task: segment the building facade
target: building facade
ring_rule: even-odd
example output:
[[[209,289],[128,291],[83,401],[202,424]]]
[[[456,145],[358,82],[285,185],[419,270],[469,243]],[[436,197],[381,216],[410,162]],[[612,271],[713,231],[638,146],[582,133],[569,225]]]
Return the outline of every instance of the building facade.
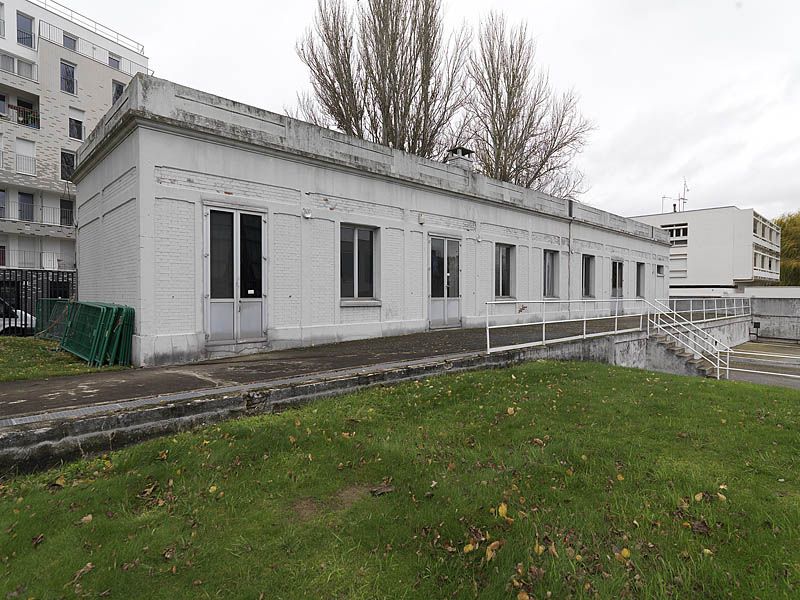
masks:
[[[472,170],[467,151],[456,149],[449,164],[432,161],[152,77],[138,75],[81,148],[75,179],[77,187],[79,299],[112,301],[133,306],[136,311],[133,357],[137,364],[162,364],[227,354],[421,331],[431,328],[483,326],[487,301],[498,299],[560,299],[663,298],[667,292],[668,237],[662,230],[581,204],[560,199],[481,176]]]
[[[670,274],[669,283],[671,296],[719,296],[743,292],[745,286],[760,285],[779,282],[780,274],[780,228],[753,210],[727,206],[721,207],[640,216],[634,218],[644,223],[667,230],[670,241]]]
[[[86,136],[121,94],[133,75],[147,71],[147,59],[140,44],[51,0],[3,0],[0,4],[0,268],[71,270],[76,268],[74,186],[69,180],[75,167],[76,151]],[[13,290],[0,290],[13,296]]]

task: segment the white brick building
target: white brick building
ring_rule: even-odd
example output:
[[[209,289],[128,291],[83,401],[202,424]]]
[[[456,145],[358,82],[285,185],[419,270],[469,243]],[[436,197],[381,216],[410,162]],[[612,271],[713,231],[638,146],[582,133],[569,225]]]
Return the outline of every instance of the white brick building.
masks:
[[[462,166],[431,161],[141,74],[135,77],[119,101],[81,147],[75,179],[77,186],[79,299],[127,303],[136,309],[134,359],[137,364],[169,363],[231,353],[419,331],[441,326],[482,326],[488,299],[514,297],[525,301],[543,298],[665,297],[669,244],[666,232],[629,219],[483,177]]]
[[[745,286],[774,283],[780,280],[780,228],[774,223],[760,215],[752,209],[742,209],[732,206],[710,208],[633,217],[647,224],[662,228],[670,234],[670,296],[720,296],[743,292]]]
[[[140,44],[52,0],[4,0],[0,5],[0,267],[75,270],[74,186],[68,180],[75,166],[75,154],[85,136],[108,110],[135,73],[147,71],[147,59]]]

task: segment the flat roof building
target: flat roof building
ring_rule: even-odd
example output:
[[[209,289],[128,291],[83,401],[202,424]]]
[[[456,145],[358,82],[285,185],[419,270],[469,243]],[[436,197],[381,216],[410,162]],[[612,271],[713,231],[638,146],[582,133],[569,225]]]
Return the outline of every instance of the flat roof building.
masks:
[[[667,291],[669,240],[666,232],[634,220],[482,176],[473,170],[468,149],[455,149],[447,163],[425,159],[150,76],[137,75],[81,148],[74,178],[77,188],[79,299],[118,302],[136,309],[133,356],[136,364],[161,364],[235,353],[420,331],[431,328],[483,326],[487,302],[496,298],[553,299],[665,298]]]
[[[75,167],[77,148],[121,94],[133,75],[149,70],[142,46],[129,38],[52,0],[4,0],[0,5],[0,268],[36,269],[75,271],[75,187],[69,180]],[[0,294],[18,306],[16,282],[6,283]]]
[[[780,277],[780,227],[751,209],[742,209],[732,206],[719,207],[639,216],[633,218],[650,225],[661,228],[668,232],[671,245],[669,287],[671,296],[719,296],[742,292],[744,287],[778,281]]]

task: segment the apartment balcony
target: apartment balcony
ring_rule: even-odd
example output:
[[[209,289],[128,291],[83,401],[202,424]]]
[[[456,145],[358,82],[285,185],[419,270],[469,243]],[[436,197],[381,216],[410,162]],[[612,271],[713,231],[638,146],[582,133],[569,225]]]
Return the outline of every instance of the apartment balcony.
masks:
[[[73,227],[75,226],[73,209],[47,206],[35,206],[30,203],[24,203],[14,202],[6,200],[5,202],[0,202],[0,220],[24,222],[36,223],[49,225]]]
[[[40,129],[40,114],[38,110],[11,104],[8,104],[6,114],[0,114],[0,118],[10,121],[19,125],[36,129]]]
[[[59,270],[76,270],[76,264],[75,257],[71,255],[66,255],[50,252],[44,252],[21,250],[11,250],[4,247],[0,247],[0,268],[21,268],[36,269]]]
[[[18,57],[3,50],[0,54],[0,70],[16,75],[34,82],[38,82],[38,65],[34,62]]]
[[[16,154],[16,172],[22,174],[36,176],[37,169],[36,168],[36,158],[32,156],[20,155],[22,154]]]

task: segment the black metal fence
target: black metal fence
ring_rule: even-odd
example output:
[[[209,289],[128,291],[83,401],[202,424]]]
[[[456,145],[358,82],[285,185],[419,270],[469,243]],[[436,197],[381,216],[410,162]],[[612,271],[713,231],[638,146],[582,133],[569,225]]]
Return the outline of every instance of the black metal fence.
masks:
[[[61,298],[68,299],[75,298],[77,291],[77,274],[73,271],[59,271],[28,269],[15,269],[1,268],[0,273],[0,298],[15,311],[22,311],[13,323],[6,319],[3,333],[22,334],[32,333],[37,302],[41,298]]]

